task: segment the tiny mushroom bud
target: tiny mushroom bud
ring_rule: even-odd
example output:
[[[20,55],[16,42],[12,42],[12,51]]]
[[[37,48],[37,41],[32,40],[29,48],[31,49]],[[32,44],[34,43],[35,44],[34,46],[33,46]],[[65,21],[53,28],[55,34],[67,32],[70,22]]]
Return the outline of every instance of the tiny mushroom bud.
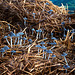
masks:
[[[61,25],[65,25],[65,22],[62,22]]]
[[[32,43],[32,39],[30,39],[28,41],[30,45]]]
[[[46,2],[46,5],[48,5],[50,4]]]
[[[2,53],[2,57],[4,57],[4,55],[5,49],[3,48],[1,48],[0,52]]]
[[[27,18],[26,17],[22,18],[24,19],[24,24],[26,28],[26,24]]]
[[[35,13],[33,13],[33,17],[35,20]]]
[[[57,56],[56,55],[52,55],[53,58]]]
[[[10,25],[11,24],[7,24],[9,28],[9,32],[11,30]]]
[[[33,34],[33,33],[35,30],[33,27],[32,32],[32,36]]]

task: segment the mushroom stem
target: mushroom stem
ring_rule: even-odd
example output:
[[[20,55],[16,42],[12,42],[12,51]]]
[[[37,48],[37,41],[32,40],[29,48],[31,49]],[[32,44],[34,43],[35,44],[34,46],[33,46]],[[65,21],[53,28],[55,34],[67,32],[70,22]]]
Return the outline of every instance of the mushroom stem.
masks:
[[[53,37],[53,33],[51,33],[51,39]]]
[[[11,38],[11,48],[12,46],[12,36]]]
[[[41,31],[39,34],[39,40],[41,37]]]
[[[25,43],[25,39],[23,43],[24,45]]]
[[[17,44],[19,44],[19,38],[18,36],[18,40]]]
[[[17,39],[16,37],[14,44],[15,46]]]
[[[43,39],[44,37],[44,31],[42,31]]]
[[[10,46],[10,44],[7,38],[6,39],[7,42]]]
[[[35,14],[33,14],[33,18],[35,19]]]
[[[63,35],[65,38],[65,27],[64,30],[64,35]]]
[[[4,53],[2,51],[2,57],[4,57]]]
[[[43,59],[44,57],[44,49],[43,51]]]
[[[11,30],[9,25],[9,32]]]
[[[12,54],[13,56],[13,53]]]
[[[26,20],[24,20],[24,24],[26,28]]]
[[[38,32],[36,38],[37,40],[38,38]]]
[[[65,55],[64,57],[66,64],[67,65],[68,65]]]
[[[21,35],[20,44],[21,46],[22,44],[22,37]]]
[[[33,36],[33,32],[32,30],[32,34]]]
[[[50,55],[49,53],[48,59],[49,61]]]

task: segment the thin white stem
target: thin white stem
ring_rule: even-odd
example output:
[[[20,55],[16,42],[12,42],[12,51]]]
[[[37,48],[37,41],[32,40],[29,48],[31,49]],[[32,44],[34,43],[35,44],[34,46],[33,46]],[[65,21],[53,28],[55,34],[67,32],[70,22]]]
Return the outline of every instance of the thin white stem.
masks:
[[[26,20],[24,20],[24,24],[26,28]]]
[[[65,55],[64,57],[66,64],[67,65],[68,65]]]
[[[41,37],[41,31],[39,34],[39,40]]]
[[[43,51],[43,59],[44,57],[44,49]]]
[[[20,44],[21,46],[22,44],[22,37],[21,35]]]
[[[36,39],[38,39],[38,31],[37,34]]]
[[[11,48],[12,46],[12,36],[11,38]]]
[[[32,34],[33,36],[33,32],[32,30]]]
[[[18,36],[18,40],[17,44],[19,44],[19,38]]]
[[[49,61],[50,56],[50,52],[48,58]]]
[[[7,42],[10,46],[10,44],[7,38],[6,39]]]
[[[35,13],[33,16],[34,20],[35,18]]]
[[[4,57],[4,53],[2,51],[2,57]]]
[[[17,39],[16,37],[14,44],[15,46]]]
[[[23,43],[24,45],[25,43],[25,39]]]

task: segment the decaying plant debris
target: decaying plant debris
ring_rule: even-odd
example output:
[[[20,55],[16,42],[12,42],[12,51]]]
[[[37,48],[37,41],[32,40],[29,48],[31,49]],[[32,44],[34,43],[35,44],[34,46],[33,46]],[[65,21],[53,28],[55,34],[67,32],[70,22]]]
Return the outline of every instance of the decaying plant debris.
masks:
[[[75,22],[74,13],[73,16],[68,14],[68,10],[65,10],[65,8],[63,6],[59,7],[53,4],[51,1],[47,0],[0,0],[0,75],[74,75],[75,73],[75,29],[74,24],[75,26]],[[45,52],[44,53],[42,48],[39,48],[40,50],[39,54],[38,52],[38,48],[35,46],[41,43],[43,40],[45,44],[44,45],[47,49],[48,50],[52,50],[53,54],[50,54],[50,58],[49,59],[49,54],[48,52],[46,56],[46,60],[42,55],[47,53]],[[11,37],[7,35],[11,34],[9,33],[14,32],[14,34],[16,34],[20,32],[23,32],[23,35],[19,39],[20,41],[16,40],[19,41],[16,43],[15,42],[16,37]],[[63,67],[66,63],[64,57],[61,56],[64,52],[67,53],[66,60],[67,58],[67,62],[70,67],[68,69],[64,69],[64,67]],[[1,49],[6,46],[10,47],[9,48],[9,49],[5,51],[3,55],[2,54]],[[36,30],[40,30],[41,28],[41,34],[36,32]],[[53,32],[53,37],[57,38],[56,39],[52,39],[52,34]],[[26,37],[26,39],[24,43],[23,37]],[[52,45],[51,42],[56,43],[55,45]],[[32,39],[32,42],[29,42],[29,39]],[[57,56],[53,58],[52,55],[53,55]],[[7,36],[7,41],[5,36]],[[32,30],[33,28],[33,32],[32,34]],[[21,43],[19,44],[18,42],[19,42]],[[74,28],[74,33],[73,31]],[[64,32],[65,30],[65,34]],[[41,46],[43,46],[42,44]],[[63,35],[64,34],[66,35]],[[39,36],[40,35],[42,36]],[[16,51],[13,51],[14,50]]]

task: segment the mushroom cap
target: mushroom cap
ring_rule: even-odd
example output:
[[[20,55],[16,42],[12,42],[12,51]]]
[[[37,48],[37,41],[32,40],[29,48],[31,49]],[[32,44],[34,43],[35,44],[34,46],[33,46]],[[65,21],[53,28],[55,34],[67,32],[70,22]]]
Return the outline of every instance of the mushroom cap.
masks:
[[[50,38],[53,40],[58,40],[54,37]]]
[[[67,65],[62,66],[66,69],[71,68],[69,67],[71,66]]]
[[[65,31],[68,31],[66,30],[68,29],[64,28]]]
[[[3,50],[6,50],[11,49],[7,46],[2,47],[5,49]]]
[[[19,37],[20,36],[18,32],[15,36],[15,37]]]
[[[3,48],[1,48],[0,52],[5,52],[5,49]]]
[[[12,31],[7,35],[10,37],[14,37],[15,35]]]
[[[49,50],[45,49],[44,52],[47,52]]]
[[[27,20],[27,18],[25,17],[22,19]]]
[[[17,33],[21,36],[25,34],[22,32]]]
[[[45,42],[43,41],[39,44],[45,44]]]
[[[50,14],[52,13],[50,11],[46,11]]]
[[[52,31],[51,34],[52,35],[53,35]]]
[[[52,10],[51,8],[50,12],[54,11]]]
[[[8,37],[9,36],[4,36],[4,39]]]
[[[16,51],[14,50],[12,50],[11,53],[16,53]]]
[[[47,50],[47,53],[54,53],[50,50]]]
[[[39,31],[40,30],[36,30],[37,34]]]
[[[67,53],[63,52],[64,53],[60,56],[67,56]]]
[[[9,26],[10,26],[10,24],[6,24]]]
[[[34,15],[35,15],[35,13],[31,13]]]
[[[39,32],[42,32],[41,28],[40,30],[39,28]]]
[[[34,27],[33,29],[32,27],[32,31],[35,31]]]
[[[50,4],[46,2],[46,5],[48,5]]]
[[[21,39],[26,40],[28,39],[24,37]]]
[[[66,23],[64,22],[60,23],[63,25]]]
[[[40,45],[36,45],[36,47],[42,47]]]
[[[57,56],[56,55],[52,55],[53,58]]]
[[[27,40],[30,42],[32,42],[32,39]]]
[[[46,49],[46,47],[45,46],[41,46],[42,49]]]

